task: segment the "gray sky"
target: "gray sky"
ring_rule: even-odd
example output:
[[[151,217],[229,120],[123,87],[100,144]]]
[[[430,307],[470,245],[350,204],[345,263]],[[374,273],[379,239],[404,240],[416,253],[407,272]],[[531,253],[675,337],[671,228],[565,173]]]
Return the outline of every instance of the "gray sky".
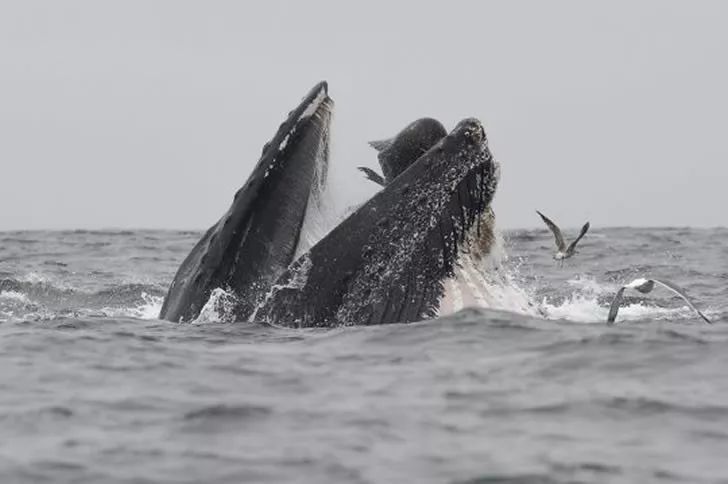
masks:
[[[438,1],[281,1],[239,2],[131,1],[103,2],[95,1],[0,2],[0,229],[137,227],[152,228],[207,228],[223,213],[282,120],[314,83],[325,78],[336,103],[332,177],[341,203],[353,204],[374,192],[353,167],[377,162],[366,141],[389,136],[417,117],[436,116],[450,128],[462,117],[475,116],[484,122],[494,154],[503,165],[495,206],[501,228],[540,226],[536,207],[567,227],[581,225],[588,217],[594,227],[620,225],[727,225],[728,132],[728,2],[712,1]]]

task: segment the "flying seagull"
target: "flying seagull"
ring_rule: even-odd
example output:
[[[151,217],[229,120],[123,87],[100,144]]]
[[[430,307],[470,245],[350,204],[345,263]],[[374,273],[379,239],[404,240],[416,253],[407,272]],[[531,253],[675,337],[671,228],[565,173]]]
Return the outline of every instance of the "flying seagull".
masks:
[[[544,222],[554,235],[556,244],[558,250],[554,256],[554,260],[562,260],[572,257],[576,252],[576,246],[589,229],[590,225],[588,222],[583,226],[580,233],[577,238],[573,241],[567,247],[562,234],[558,226],[542,213],[537,210],[537,212]]]
[[[706,322],[712,324],[712,322],[699,310],[695,306],[688,298],[687,294],[680,288],[674,284],[668,281],[653,279],[639,278],[621,287],[617,292],[610,306],[609,312],[607,320],[607,324],[613,324],[615,320],[622,301],[625,289],[629,288],[634,289],[644,294],[650,293],[657,284],[666,288],[680,297]]]

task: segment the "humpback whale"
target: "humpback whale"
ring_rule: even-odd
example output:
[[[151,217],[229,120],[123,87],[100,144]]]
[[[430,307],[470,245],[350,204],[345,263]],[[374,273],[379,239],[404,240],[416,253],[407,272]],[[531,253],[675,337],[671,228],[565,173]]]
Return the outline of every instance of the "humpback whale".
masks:
[[[386,185],[404,171],[416,160],[448,134],[441,122],[431,118],[421,118],[409,124],[395,136],[389,139],[377,141],[373,141],[369,143],[378,153],[378,159],[382,169],[383,177],[368,167],[358,167],[368,179],[382,186]]]
[[[460,259],[454,270],[455,274],[444,282],[445,294],[440,301],[438,315],[442,316],[452,313],[469,306],[491,307],[494,302],[487,289],[489,281],[484,273],[486,256],[490,254],[495,238],[495,215],[489,206],[487,211],[482,214],[478,237],[469,237]],[[384,187],[406,169],[448,133],[438,120],[430,118],[422,118],[411,123],[396,135],[388,140],[370,142],[370,145],[379,151],[378,158],[386,178],[367,167],[358,167],[368,179]]]
[[[252,320],[299,327],[409,322],[437,316],[445,293],[445,283],[456,276],[456,267],[462,254],[471,252],[477,255],[488,250],[492,237],[492,213],[490,206],[498,181],[498,166],[489,149],[485,132],[479,120],[469,118],[460,122],[451,133],[442,138],[397,176],[385,168],[386,186],[293,263],[271,287],[271,291],[253,315]]]
[[[271,284],[306,247],[301,247],[300,232],[308,212],[316,208],[325,183],[328,165],[329,131],[333,100],[329,97],[326,81],[315,86],[280,126],[272,140],[264,146],[261,157],[247,181],[235,195],[232,205],[219,221],[207,231],[178,269],[164,301],[159,318],[172,321],[190,321],[197,318],[215,288],[232,291],[236,297],[235,316],[245,319],[255,308],[261,294],[265,294]]]

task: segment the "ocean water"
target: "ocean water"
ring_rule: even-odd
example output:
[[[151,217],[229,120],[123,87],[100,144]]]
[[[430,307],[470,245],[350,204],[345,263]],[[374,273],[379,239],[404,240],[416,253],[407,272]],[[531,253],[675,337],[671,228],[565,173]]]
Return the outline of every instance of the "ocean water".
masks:
[[[728,229],[650,228],[595,228],[583,239],[578,256],[559,265],[550,258],[554,240],[546,230],[506,232],[503,250],[508,256],[491,290],[497,309],[468,309],[445,318],[406,325],[305,330],[216,321],[213,313],[192,324],[174,324],[154,319],[173,274],[201,233],[150,231],[0,232],[0,483],[242,483],[386,483],[393,482],[472,483],[651,482],[708,483],[728,481]],[[620,284],[642,276],[664,277],[684,287],[715,324],[703,324],[679,299],[657,288],[649,295],[630,294],[614,327],[604,325],[610,300]]]

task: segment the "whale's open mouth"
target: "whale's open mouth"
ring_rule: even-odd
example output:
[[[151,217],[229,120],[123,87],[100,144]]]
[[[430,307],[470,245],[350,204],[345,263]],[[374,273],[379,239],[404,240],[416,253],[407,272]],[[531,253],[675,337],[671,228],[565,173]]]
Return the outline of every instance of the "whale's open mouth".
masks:
[[[343,324],[372,324],[416,321],[436,316],[444,294],[444,283],[453,276],[464,252],[476,249],[488,252],[487,236],[492,227],[491,203],[498,179],[497,166],[489,149],[485,131],[478,119],[464,119],[446,136],[439,122],[429,123],[436,129],[427,131],[420,122],[411,123],[412,137],[396,138],[415,143],[403,151],[395,139],[387,155],[399,154],[400,158],[385,158],[393,169],[384,188],[320,240],[310,240],[303,236],[310,213],[320,203],[328,166],[329,132],[333,102],[328,96],[326,83],[319,83],[290,114],[261,152],[261,159],[223,217],[211,227],[180,266],[163,305],[160,317],[174,321],[195,319],[215,288],[230,290],[236,297],[232,317],[238,320],[257,320],[297,326],[327,326]]]
[[[485,230],[486,218],[497,183],[497,169],[482,126],[476,119],[466,119],[413,163],[382,190],[340,224],[288,269],[274,284],[275,289],[256,315],[262,320],[296,326],[327,326],[341,324],[372,324],[415,321],[435,316],[444,292],[444,281],[453,275],[461,251],[480,230]]]

